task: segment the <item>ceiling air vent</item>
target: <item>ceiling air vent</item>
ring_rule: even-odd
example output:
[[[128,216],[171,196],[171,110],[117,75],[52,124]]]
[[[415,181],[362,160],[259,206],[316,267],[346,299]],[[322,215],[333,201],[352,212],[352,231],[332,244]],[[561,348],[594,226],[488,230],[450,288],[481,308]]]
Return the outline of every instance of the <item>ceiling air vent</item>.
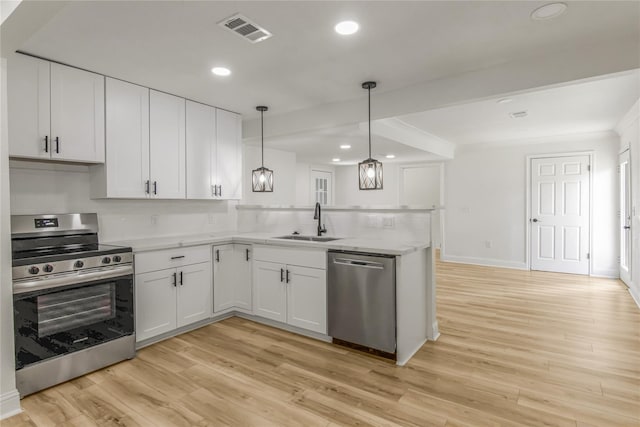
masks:
[[[250,20],[241,14],[236,14],[219,22],[218,25],[252,43],[258,43],[272,37],[271,33]]]
[[[527,111],[519,111],[517,112],[513,112],[509,114],[511,118],[515,118],[514,119],[526,117],[528,115]]]

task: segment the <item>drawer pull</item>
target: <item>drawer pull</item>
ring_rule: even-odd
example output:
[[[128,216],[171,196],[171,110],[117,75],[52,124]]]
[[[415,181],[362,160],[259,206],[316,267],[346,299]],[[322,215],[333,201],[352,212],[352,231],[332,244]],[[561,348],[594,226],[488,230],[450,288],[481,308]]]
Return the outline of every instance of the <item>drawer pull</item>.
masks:
[[[171,260],[175,260],[185,258],[185,256],[183,255],[179,256],[173,256],[172,255]]]

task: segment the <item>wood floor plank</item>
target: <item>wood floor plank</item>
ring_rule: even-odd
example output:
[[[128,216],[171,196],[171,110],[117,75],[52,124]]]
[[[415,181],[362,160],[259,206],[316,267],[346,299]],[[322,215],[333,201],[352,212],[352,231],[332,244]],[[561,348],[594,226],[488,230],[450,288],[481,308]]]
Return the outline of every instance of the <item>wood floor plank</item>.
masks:
[[[141,349],[136,359],[120,363],[25,398],[22,403],[25,412],[2,422],[2,427],[31,426],[259,426],[422,426],[509,427],[534,426],[590,427],[640,426],[640,312],[621,281],[564,274],[524,271],[437,262],[438,321],[442,335],[437,342],[428,342],[404,368],[353,350],[304,337],[238,317],[231,318]]]

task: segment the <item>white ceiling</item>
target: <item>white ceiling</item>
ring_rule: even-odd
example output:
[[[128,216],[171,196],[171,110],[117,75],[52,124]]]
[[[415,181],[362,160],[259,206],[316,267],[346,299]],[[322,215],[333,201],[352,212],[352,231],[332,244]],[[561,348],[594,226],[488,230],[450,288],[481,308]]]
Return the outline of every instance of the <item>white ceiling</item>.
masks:
[[[23,51],[88,69],[243,113],[248,117],[256,117],[255,105],[266,104],[276,114],[362,97],[361,81],[375,78],[379,83],[378,93],[405,87],[422,82],[481,69],[519,59],[588,46],[595,41],[615,44],[619,41],[640,41],[640,2],[570,2],[567,14],[549,22],[534,22],[528,15],[545,1],[369,1],[276,1],[216,2],[166,1],[161,2],[71,1],[18,48]],[[215,23],[238,11],[275,34],[271,39],[255,46],[224,30]],[[339,36],[333,30],[334,24],[343,19],[355,19],[361,24],[361,31],[350,37]],[[226,80],[210,74],[213,65],[227,65],[234,73]]]
[[[502,105],[496,102],[499,98],[432,110],[398,117],[402,121],[458,145],[480,143],[496,143],[546,137],[551,136],[612,130],[623,116],[640,96],[640,71],[636,71],[613,77],[555,88],[505,96],[513,101]],[[524,118],[514,119],[510,117],[509,112],[527,111],[528,115]]]

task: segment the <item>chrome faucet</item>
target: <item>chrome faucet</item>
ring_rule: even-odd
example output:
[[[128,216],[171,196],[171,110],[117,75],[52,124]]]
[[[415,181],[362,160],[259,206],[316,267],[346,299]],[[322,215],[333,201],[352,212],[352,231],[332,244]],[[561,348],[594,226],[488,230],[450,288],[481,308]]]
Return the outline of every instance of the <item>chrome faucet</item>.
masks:
[[[317,232],[317,236],[322,236],[322,233],[326,233],[327,231],[324,224],[321,224],[321,206],[319,202],[317,202],[315,206],[314,216],[315,217],[313,218],[318,220]]]

